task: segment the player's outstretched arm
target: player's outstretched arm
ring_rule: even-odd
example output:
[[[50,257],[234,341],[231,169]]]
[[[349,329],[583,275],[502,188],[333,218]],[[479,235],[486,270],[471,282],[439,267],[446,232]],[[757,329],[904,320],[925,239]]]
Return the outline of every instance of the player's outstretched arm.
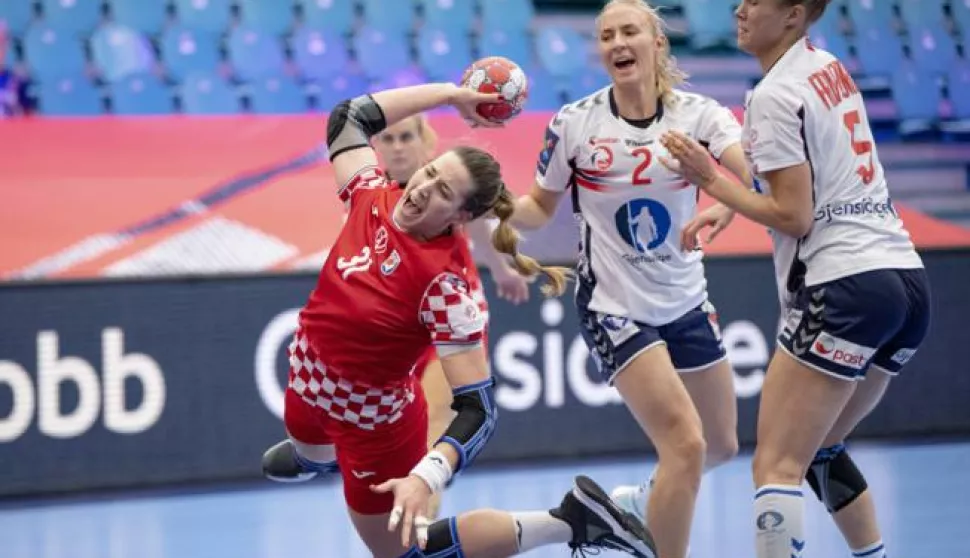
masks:
[[[522,230],[535,230],[543,227],[552,219],[563,196],[563,192],[544,188],[535,182],[532,188],[528,194],[518,197],[515,202],[515,210],[510,221],[513,226]]]
[[[497,126],[478,115],[475,109],[481,103],[496,102],[500,100],[500,94],[485,94],[449,83],[435,83],[387,90],[342,101],[331,110],[327,126],[327,143],[337,184],[342,187],[362,168],[377,165],[377,158],[369,142],[370,138],[389,126],[413,115],[445,105],[453,105],[463,117],[485,127]]]

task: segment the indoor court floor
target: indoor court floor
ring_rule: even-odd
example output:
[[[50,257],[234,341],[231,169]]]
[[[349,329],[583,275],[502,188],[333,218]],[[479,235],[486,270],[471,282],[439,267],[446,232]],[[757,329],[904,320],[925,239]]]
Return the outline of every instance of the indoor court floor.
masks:
[[[367,558],[367,553],[353,532],[343,508],[339,483],[320,481],[304,485],[276,485],[268,482],[212,491],[157,491],[84,498],[79,497],[0,501],[0,558]],[[970,556],[966,543],[970,522],[970,442],[915,445],[854,444],[853,455],[872,485],[890,557]],[[618,483],[634,483],[647,475],[652,462],[609,459],[494,467],[481,466],[462,475],[445,498],[444,514],[481,507],[508,509],[545,509],[557,504],[577,473],[588,474],[608,489]],[[752,492],[749,453],[706,475],[698,502],[690,558],[754,557],[752,525]],[[806,485],[808,557],[831,558],[851,556],[837,531]],[[540,549],[524,555],[534,558],[557,558],[571,555],[564,546]],[[601,556],[623,556],[610,551]]]

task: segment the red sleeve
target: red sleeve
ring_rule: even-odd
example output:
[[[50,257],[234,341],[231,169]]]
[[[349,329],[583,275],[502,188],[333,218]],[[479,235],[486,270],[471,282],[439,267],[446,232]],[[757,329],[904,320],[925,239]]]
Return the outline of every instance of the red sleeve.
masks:
[[[344,185],[338,190],[338,196],[343,203],[348,207],[352,206],[354,198],[356,193],[366,190],[379,189],[387,187],[388,183],[386,176],[382,170],[375,166],[368,166],[362,168]]]
[[[480,342],[483,338],[486,321],[470,291],[468,282],[457,274],[445,272],[434,278],[426,290],[421,304],[420,319],[429,330],[434,344],[466,344]]]

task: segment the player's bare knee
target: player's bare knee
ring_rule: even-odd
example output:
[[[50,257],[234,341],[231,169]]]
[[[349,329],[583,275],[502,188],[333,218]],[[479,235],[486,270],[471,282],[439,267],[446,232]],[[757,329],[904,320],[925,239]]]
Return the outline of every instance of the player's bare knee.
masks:
[[[658,452],[660,456],[661,465],[671,471],[689,478],[697,479],[698,483],[703,471],[707,452],[707,444],[699,429],[684,428],[682,435],[668,437],[672,440],[663,447],[658,447]]]
[[[738,454],[739,448],[739,444],[737,436],[733,430],[726,432],[721,432],[716,435],[708,436],[706,440],[707,446],[705,468],[710,469],[718,466],[731,460]]]

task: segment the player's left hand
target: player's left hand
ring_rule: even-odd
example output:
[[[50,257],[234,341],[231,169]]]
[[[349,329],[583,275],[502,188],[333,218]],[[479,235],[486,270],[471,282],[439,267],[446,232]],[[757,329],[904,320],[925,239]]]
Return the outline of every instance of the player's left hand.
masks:
[[[391,479],[379,485],[369,487],[376,493],[393,493],[394,501],[388,524],[388,531],[393,532],[400,524],[403,548],[411,547],[411,532],[415,531],[417,542],[420,548],[424,549],[427,542],[427,532],[432,520],[428,519],[427,509],[432,492],[424,480],[414,475],[403,478]]]
[[[501,123],[493,122],[487,119],[477,112],[477,108],[480,104],[497,103],[504,101],[502,95],[498,93],[484,93],[465,87],[455,86],[449,98],[449,103],[456,108],[461,116],[473,127],[499,128],[505,126]]]
[[[689,182],[703,189],[714,182],[719,176],[717,165],[708,151],[693,139],[678,131],[671,130],[661,135],[660,142],[673,158],[661,156],[660,161],[669,170],[680,175]]]
[[[495,269],[490,269],[492,276],[497,288],[497,293],[499,297],[512,303],[517,305],[528,300],[529,296],[529,283],[535,280],[535,277],[525,277],[519,273],[511,266],[503,262],[502,264],[495,266]]]

